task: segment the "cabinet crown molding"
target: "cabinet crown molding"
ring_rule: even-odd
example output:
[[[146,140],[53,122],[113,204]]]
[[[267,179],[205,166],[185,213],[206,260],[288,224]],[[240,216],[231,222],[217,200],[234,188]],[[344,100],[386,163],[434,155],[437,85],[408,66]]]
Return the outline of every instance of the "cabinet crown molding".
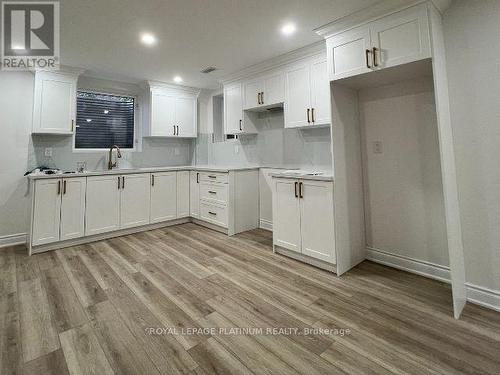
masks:
[[[142,87],[153,90],[155,89],[168,90],[174,92],[182,92],[192,94],[198,97],[202,89],[186,86],[170,84],[158,81],[147,81],[140,86]]]
[[[77,77],[85,73],[85,69],[74,67],[69,66],[61,65],[59,69],[58,70],[42,69],[38,69],[34,71],[31,71],[35,74],[44,73],[58,74],[63,75],[70,75],[77,76]]]
[[[331,22],[319,27],[314,30],[317,34],[327,39],[335,35],[376,20],[419,4],[428,4],[434,7],[442,14],[451,4],[451,0],[384,0],[374,5],[335,20]]]
[[[264,61],[247,67],[222,77],[219,81],[220,85],[225,85],[254,76],[266,73],[266,72],[289,64],[302,59],[313,56],[326,51],[325,41],[322,40],[306,46],[289,52]]]

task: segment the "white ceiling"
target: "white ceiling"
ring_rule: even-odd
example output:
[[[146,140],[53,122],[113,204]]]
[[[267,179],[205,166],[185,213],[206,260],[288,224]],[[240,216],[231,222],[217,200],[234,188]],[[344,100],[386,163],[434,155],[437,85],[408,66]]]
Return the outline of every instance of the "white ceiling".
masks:
[[[317,27],[377,2],[379,0],[61,0],[61,64],[88,69],[91,75],[129,81],[156,80],[170,83],[175,74],[182,76],[186,85],[204,88],[217,88],[217,79],[251,65],[321,40],[312,30]],[[140,43],[139,36],[141,32],[155,33],[159,41],[155,47],[146,47]],[[290,37],[283,37],[279,31],[281,24],[292,21],[297,25],[297,33]],[[213,73],[203,74],[199,71],[209,66],[215,66],[221,69]]]

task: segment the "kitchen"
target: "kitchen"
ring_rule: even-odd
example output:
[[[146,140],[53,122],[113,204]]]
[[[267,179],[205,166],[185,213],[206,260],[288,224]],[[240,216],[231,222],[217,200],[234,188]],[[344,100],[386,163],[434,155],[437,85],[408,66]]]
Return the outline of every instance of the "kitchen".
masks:
[[[170,4],[178,19],[160,1],[128,2],[122,13],[106,2],[93,7],[70,0],[60,2],[61,63],[57,70],[0,71],[0,119],[4,133],[2,144],[0,252],[2,271],[1,331],[15,343],[9,355],[0,357],[5,374],[19,369],[79,373],[101,365],[101,372],[158,373],[259,373],[265,370],[253,357],[257,352],[271,373],[397,371],[407,367],[422,372],[422,360],[437,371],[495,373],[500,364],[493,354],[498,347],[499,301],[498,254],[477,239],[478,228],[471,218],[489,209],[473,195],[470,173],[478,173],[464,144],[468,130],[461,102],[465,87],[453,62],[464,39],[469,43],[485,27],[493,28],[500,11],[492,2],[390,1],[321,2],[312,10],[304,2],[294,1],[288,18],[280,18],[284,2],[275,2],[263,16],[260,1],[238,2],[225,9],[221,3],[203,9],[194,4]],[[203,328],[262,328],[271,334],[140,334],[148,327],[182,327],[201,333]],[[82,337],[89,342],[93,360],[87,361],[79,347]],[[265,27],[256,31],[248,16],[260,17]],[[478,25],[476,13],[489,14],[493,21]],[[402,327],[410,339],[408,346],[401,344]],[[459,342],[465,349],[455,353],[448,348]],[[398,352],[395,358],[387,358],[384,349]],[[84,39],[85,19],[93,20]],[[494,112],[481,120],[490,126]],[[466,335],[473,335],[478,345],[472,346]],[[173,20],[164,25],[163,16]]]

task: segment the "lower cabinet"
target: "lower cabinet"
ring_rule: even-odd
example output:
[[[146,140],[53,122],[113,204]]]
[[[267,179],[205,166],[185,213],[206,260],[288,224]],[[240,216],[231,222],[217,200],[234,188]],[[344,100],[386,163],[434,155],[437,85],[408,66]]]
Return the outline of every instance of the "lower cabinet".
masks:
[[[333,183],[328,181],[303,180],[297,179],[274,178],[273,189],[273,241],[274,245],[317,259],[330,263],[336,263],[334,228],[333,197]]]
[[[130,174],[121,177],[120,198],[120,229],[124,229],[149,224],[150,220],[150,174]]]
[[[84,222],[86,178],[72,178],[64,179],[42,179],[34,181],[34,189],[32,209],[31,242],[32,245],[42,245],[64,240],[81,237],[84,235]]]
[[[150,223],[156,223],[175,219],[177,216],[177,172],[166,172],[162,173],[151,173],[151,189],[150,212]]]
[[[200,173],[196,171],[191,171],[190,174],[190,216],[194,218],[199,218],[200,212],[199,199],[200,185]]]
[[[190,213],[190,171],[178,171],[177,174],[177,218],[189,217]]]
[[[86,217],[86,224],[85,235],[89,236],[121,229],[120,228],[120,198],[121,176],[96,176],[87,178],[87,194]]]

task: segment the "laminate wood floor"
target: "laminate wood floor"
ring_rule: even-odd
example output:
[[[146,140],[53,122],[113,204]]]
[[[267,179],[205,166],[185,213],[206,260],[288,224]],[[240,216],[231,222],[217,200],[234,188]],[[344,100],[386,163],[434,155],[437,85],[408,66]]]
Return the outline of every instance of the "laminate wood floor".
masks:
[[[229,237],[193,224],[185,224],[27,257],[23,246],[0,250],[0,374],[213,374],[500,374],[500,314],[474,305],[467,305],[461,321],[452,319],[450,286],[435,281],[368,262],[363,263],[340,278],[329,273],[272,253],[271,232],[256,230]]]

